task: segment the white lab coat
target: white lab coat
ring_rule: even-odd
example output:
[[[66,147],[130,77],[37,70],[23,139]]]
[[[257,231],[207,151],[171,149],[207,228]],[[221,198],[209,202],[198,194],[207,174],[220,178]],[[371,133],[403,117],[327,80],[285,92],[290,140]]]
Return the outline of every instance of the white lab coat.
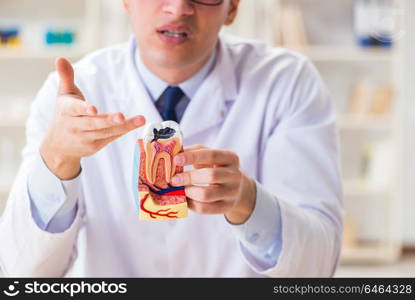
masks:
[[[217,63],[186,109],[181,122],[185,146],[198,143],[213,148],[233,150],[239,155],[242,170],[257,181],[261,192],[272,193],[279,202],[282,221],[282,248],[277,264],[270,269],[260,270],[240,247],[239,242],[223,215],[199,215],[192,212],[188,218],[175,221],[151,222],[139,220],[133,197],[132,186],[133,162],[135,142],[143,133],[141,128],[124,136],[92,156],[83,159],[78,213],[71,227],[64,232],[52,234],[39,229],[31,216],[30,203],[27,188],[27,178],[40,144],[52,120],[58,84],[56,73],[50,76],[34,101],[27,124],[27,144],[23,152],[24,160],[12,189],[6,209],[0,224],[0,262],[6,276],[104,276],[171,277],[175,276],[220,277],[252,277],[331,276],[337,264],[340,250],[342,226],[342,205],[334,111],[329,97],[316,71],[305,58],[282,49],[271,49],[258,42],[246,41],[227,36],[221,36]],[[77,83],[89,102],[97,106],[100,112],[123,112],[128,116],[143,114],[149,122],[162,122],[161,118],[138,76],[134,64],[134,43],[132,38],[129,43],[98,51],[86,57],[75,66]]]

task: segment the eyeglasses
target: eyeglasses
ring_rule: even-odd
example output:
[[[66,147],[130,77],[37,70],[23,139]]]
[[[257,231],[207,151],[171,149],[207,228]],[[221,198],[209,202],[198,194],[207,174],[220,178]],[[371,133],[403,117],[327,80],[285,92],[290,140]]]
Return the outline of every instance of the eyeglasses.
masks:
[[[201,5],[212,6],[217,6],[223,3],[224,0],[192,0],[190,1]]]

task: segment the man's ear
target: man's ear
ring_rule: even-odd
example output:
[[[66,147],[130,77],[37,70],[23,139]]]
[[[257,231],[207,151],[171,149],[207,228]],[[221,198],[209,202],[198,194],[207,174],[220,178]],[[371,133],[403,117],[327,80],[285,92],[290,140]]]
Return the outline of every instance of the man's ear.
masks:
[[[130,9],[129,4],[129,0],[122,0],[123,2],[124,10],[128,12],[129,12]]]
[[[231,2],[229,8],[228,14],[224,24],[227,25],[231,25],[234,21],[236,17],[239,5],[240,0],[230,0]],[[253,0],[248,0],[251,1]],[[124,0],[126,1],[128,0]]]

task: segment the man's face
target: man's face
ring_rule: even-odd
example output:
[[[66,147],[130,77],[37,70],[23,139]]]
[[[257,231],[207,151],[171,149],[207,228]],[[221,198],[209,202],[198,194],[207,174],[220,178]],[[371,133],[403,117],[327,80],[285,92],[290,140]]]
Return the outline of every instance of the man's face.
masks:
[[[220,6],[207,6],[195,3],[189,0],[123,0],[125,8],[131,16],[133,27],[142,58],[146,62],[159,68],[168,69],[182,69],[199,63],[208,57],[215,45],[222,25],[228,25],[232,23],[235,17],[239,0],[225,0]]]

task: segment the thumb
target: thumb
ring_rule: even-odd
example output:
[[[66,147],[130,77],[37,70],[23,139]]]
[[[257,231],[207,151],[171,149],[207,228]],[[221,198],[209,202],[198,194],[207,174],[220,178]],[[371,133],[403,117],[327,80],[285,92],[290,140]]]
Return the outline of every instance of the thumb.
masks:
[[[74,71],[72,65],[66,58],[60,57],[55,60],[55,67],[60,78],[59,95],[71,95],[84,101],[84,98],[81,92],[77,87],[74,82]]]

